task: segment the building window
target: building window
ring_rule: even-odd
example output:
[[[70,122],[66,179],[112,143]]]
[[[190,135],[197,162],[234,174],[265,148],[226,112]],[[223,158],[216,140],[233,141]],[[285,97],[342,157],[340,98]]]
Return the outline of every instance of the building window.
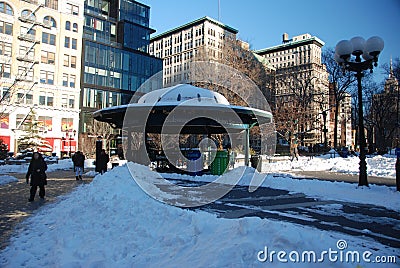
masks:
[[[46,131],[52,131],[52,117],[46,116],[40,116],[39,115],[38,120],[43,128],[45,132]]]
[[[26,98],[26,104],[33,104],[33,95],[31,94],[26,94],[25,100]]]
[[[33,104],[33,95],[31,94],[18,93],[17,96],[17,102],[23,104]]]
[[[13,35],[13,24],[7,22],[1,21],[0,22],[0,33],[6,34],[9,35]]]
[[[76,56],[70,56],[66,54],[64,54],[64,62],[63,66],[67,67],[76,68],[76,63],[77,59]]]
[[[17,103],[24,103],[24,93],[17,93]]]
[[[63,66],[68,67],[69,67],[69,55],[64,54]]]
[[[10,101],[10,91],[8,87],[2,87],[4,88],[0,88],[0,97],[2,100],[2,101],[6,102]]]
[[[78,32],[78,24],[77,23],[73,23],[73,32]]]
[[[8,43],[0,41],[0,55],[7,56],[11,56],[12,54],[12,44],[10,43]]]
[[[77,40],[78,39],[72,38],[71,43],[71,47],[72,49],[77,50]]]
[[[66,95],[62,95],[61,102],[61,107],[63,108],[67,108],[68,104],[68,96]]]
[[[55,63],[55,53],[52,52],[42,51],[41,58],[41,63],[50,64],[54,65]]]
[[[45,92],[40,92],[39,99],[39,105],[45,105],[46,103],[46,96]]]
[[[73,5],[68,3],[67,6],[67,13],[74,15],[79,15],[79,6]]]
[[[41,71],[40,72],[40,83],[45,84],[53,85],[54,83],[54,72],[49,71],[45,71],[43,70]]]
[[[22,25],[20,29],[21,34],[30,39],[34,40],[36,35],[36,30],[32,28],[28,28],[23,26]]]
[[[70,21],[66,21],[65,28],[67,30],[71,30],[71,22]]]
[[[71,108],[75,108],[75,100],[74,96],[70,96],[68,102],[68,107]]]
[[[76,56],[71,56],[71,63],[70,67],[72,68],[76,68]]]
[[[39,105],[46,106],[53,106],[54,104],[54,97],[53,93],[48,93],[41,91],[39,97]]]
[[[12,7],[8,4],[3,2],[0,2],[0,12],[3,13],[7,14],[8,15],[13,15],[13,11]]]
[[[71,88],[75,88],[76,80],[76,76],[74,75],[70,75],[69,80],[69,85]]]
[[[46,16],[45,18],[44,16],[43,23],[46,25],[51,27],[52,28],[56,28],[57,24],[56,26],[56,22],[54,18],[50,16]]]
[[[56,43],[56,36],[53,34],[51,34],[43,32],[42,35],[42,43],[48,44],[50,45],[54,45],[55,47]]]
[[[70,37],[65,37],[64,46],[65,48],[69,48],[70,46]]]
[[[58,8],[58,0],[45,0],[45,7],[46,7],[57,10]]]
[[[23,10],[21,13],[21,17],[27,20],[34,21],[36,21],[36,17],[34,13],[32,13],[32,11],[25,9],[27,10]]]
[[[20,66],[18,68],[18,78],[22,80],[29,81],[33,81],[33,77],[34,72],[32,67],[28,67]]]
[[[63,80],[62,85],[65,87],[69,86],[68,85],[68,74],[65,74],[64,72],[63,76]]]
[[[9,64],[4,63],[0,63],[0,77],[5,78],[10,78],[11,76],[11,65]]]
[[[54,104],[54,97],[52,93],[48,93],[50,94],[47,96],[47,106],[53,106]]]
[[[62,118],[61,123],[61,131],[63,131],[64,132],[73,130],[73,118]]]
[[[32,121],[32,116],[30,115],[27,116],[26,114],[17,114],[16,117],[16,125],[17,129],[22,130],[28,130],[29,126],[25,123],[28,123]]]

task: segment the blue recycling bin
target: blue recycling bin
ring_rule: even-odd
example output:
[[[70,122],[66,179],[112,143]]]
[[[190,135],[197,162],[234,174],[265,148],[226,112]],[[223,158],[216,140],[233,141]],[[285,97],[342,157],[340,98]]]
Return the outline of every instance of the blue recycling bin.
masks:
[[[196,150],[192,150],[187,153],[186,158],[188,159],[187,164],[187,170],[190,175],[195,175],[193,176],[200,175],[198,176],[202,175],[203,169],[203,161],[202,156],[200,151]]]

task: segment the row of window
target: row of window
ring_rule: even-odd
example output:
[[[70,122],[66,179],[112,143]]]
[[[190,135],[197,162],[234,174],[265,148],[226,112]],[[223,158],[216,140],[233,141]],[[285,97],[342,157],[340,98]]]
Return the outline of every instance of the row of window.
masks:
[[[46,92],[42,91],[41,93],[40,91],[37,101],[37,103],[42,106],[46,106],[53,107],[54,105],[54,94],[49,92]],[[16,96],[17,98],[16,103],[21,104],[27,104],[29,105],[34,104],[34,95],[29,93],[24,93],[18,92]],[[76,96],[72,95],[63,94],[61,97],[61,103],[60,103],[62,108],[75,108],[75,97]],[[6,101],[4,102],[10,101],[10,98],[9,89],[5,87],[1,90],[1,95],[2,101]]]
[[[4,2],[0,2],[0,13],[2,13],[13,16],[14,14],[13,8],[8,4]],[[67,13],[70,14],[75,15],[79,15],[79,6],[74,5],[69,3],[67,3],[66,8]],[[50,8],[57,10],[58,10],[58,0],[45,0],[44,6]],[[21,17],[32,19],[35,19],[35,15],[29,10],[23,10],[21,13]]]
[[[28,67],[18,66],[18,73],[17,78],[28,81],[34,81],[34,73],[32,68]],[[54,72],[50,71],[42,70],[40,72],[40,83],[45,84],[54,85]],[[75,88],[76,84],[76,75],[68,74],[64,73],[63,76],[62,86],[68,87]],[[11,65],[4,63],[0,63],[0,77],[5,78],[11,78]],[[76,66],[76,56],[74,61],[68,61],[68,64],[70,64],[70,67]],[[65,62],[64,60],[64,64],[66,64]]]
[[[194,45],[192,40],[184,43],[184,50],[192,49],[193,47],[197,47],[205,44],[204,39],[205,38],[198,38],[194,40]],[[178,44],[180,45],[175,46],[173,50],[171,49],[173,48],[168,48],[164,50],[165,56],[168,56],[172,54],[172,50],[175,53],[180,53],[182,50],[182,44]],[[152,53],[155,51],[162,50],[162,47],[161,42],[158,42],[153,45],[155,46],[150,46],[150,53]],[[216,42],[215,40],[209,38],[208,41],[208,45],[210,45],[215,46]],[[218,41],[218,48],[222,48],[222,43]]]
[[[70,55],[64,54],[63,66],[66,67],[76,68],[77,64],[77,58],[76,56],[72,56]]]
[[[100,109],[113,106],[116,106],[129,103],[132,96],[131,94],[127,94],[115,92],[100,90],[101,89],[84,88],[83,95],[83,106],[88,107]]]
[[[163,41],[166,48],[172,45],[172,37],[169,37],[171,38],[160,40],[160,41],[155,43],[155,50],[159,50],[163,48]],[[193,36],[192,30],[184,33],[184,37],[183,39],[186,40],[191,39]],[[199,28],[195,30],[195,37],[197,37],[203,35],[204,30],[202,29],[204,28]],[[182,40],[182,36],[180,35],[173,37],[173,39],[175,44],[178,43],[180,43]],[[204,44],[204,41],[203,42]]]
[[[38,116],[36,122],[37,122],[39,126],[41,131],[45,131],[49,132],[54,130],[53,125],[53,117],[47,116]],[[16,126],[20,126],[19,130],[29,130],[29,122],[32,122],[33,118],[30,116],[26,117],[26,114],[17,114],[15,124]],[[73,118],[61,118],[61,131],[64,132],[73,129]],[[0,124],[0,129],[9,129],[10,127],[9,116],[10,115],[6,114],[2,117],[4,118]]]
[[[289,49],[282,51],[275,52],[268,54],[269,57],[273,57],[283,55],[297,53],[303,52],[311,50],[311,45],[306,45],[308,46],[301,46],[296,48],[290,49]]]

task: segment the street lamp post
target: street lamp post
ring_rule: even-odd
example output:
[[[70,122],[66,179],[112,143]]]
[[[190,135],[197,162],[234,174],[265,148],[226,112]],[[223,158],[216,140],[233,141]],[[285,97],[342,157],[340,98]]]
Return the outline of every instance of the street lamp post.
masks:
[[[68,141],[68,147],[69,151],[68,154],[69,158],[71,158],[72,150],[72,142],[74,139],[76,135],[76,130],[74,130],[70,132],[69,132],[66,127],[65,139],[63,136],[62,139],[64,142],[64,148],[65,146],[65,141]]]
[[[355,37],[350,40],[343,40],[337,43],[335,50],[335,59],[338,64],[342,66],[344,70],[354,72],[357,79],[358,91],[358,103],[359,125],[359,140],[360,152],[359,159],[360,157],[359,170],[359,186],[368,186],[367,176],[366,153],[365,149],[366,145],[364,126],[362,92],[362,87],[361,80],[364,74],[363,72],[369,69],[372,74],[373,66],[377,67],[378,57],[384,46],[384,42],[380,37],[374,36],[365,41],[362,37]],[[351,55],[355,55],[355,60],[351,62]],[[365,60],[361,61],[361,56]]]

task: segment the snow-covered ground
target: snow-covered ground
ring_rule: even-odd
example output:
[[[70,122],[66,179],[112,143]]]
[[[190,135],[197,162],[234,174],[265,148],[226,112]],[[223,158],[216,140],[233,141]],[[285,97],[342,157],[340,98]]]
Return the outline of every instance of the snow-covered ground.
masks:
[[[0,166],[0,174],[15,173],[26,173],[29,165],[29,163],[25,163],[21,165],[4,165]],[[58,170],[65,170],[72,169],[73,167],[72,161],[69,159],[62,159],[64,160],[59,160],[57,164],[49,164],[48,167],[47,172],[50,172]]]
[[[292,267],[356,267],[358,263],[348,263],[340,261],[340,256],[346,256],[347,251],[358,251],[361,257],[366,250],[372,253],[368,257],[371,261],[377,256],[399,255],[397,250],[382,245],[372,240],[317,229],[290,223],[252,217],[239,219],[223,219],[202,211],[192,211],[171,206],[157,201],[147,195],[130,176],[143,179],[157,177],[148,167],[128,163],[131,173],[126,166],[121,166],[95,178],[91,184],[83,185],[54,205],[44,207],[35,215],[25,221],[23,230],[13,236],[11,244],[0,253],[0,267],[251,267],[255,266]],[[275,252],[272,264],[269,258],[266,263],[262,263],[257,259],[263,259],[266,246],[270,255],[271,251],[286,251],[287,256],[279,256],[290,263],[280,263]],[[301,255],[305,252],[315,251],[319,260],[323,256],[324,264],[301,262]],[[289,257],[289,252],[299,253],[301,263],[293,263]],[[327,251],[335,251],[334,257],[339,258],[334,263],[329,260]],[[361,267],[377,267],[376,263],[366,263],[361,260]],[[324,187],[337,188],[337,183],[328,182]],[[395,265],[382,265],[381,267],[395,267]],[[354,188],[351,184],[347,184],[347,188]],[[231,172],[241,172],[240,168]],[[385,195],[381,199],[390,199]],[[295,253],[291,258],[297,258]],[[398,195],[393,197],[399,199]]]
[[[13,176],[9,175],[0,175],[0,185],[7,184],[11,182],[15,182],[19,180]]]
[[[278,189],[287,190],[293,193],[299,192],[307,195],[325,200],[335,200],[347,202],[351,202],[376,205],[381,206],[398,211],[400,211],[400,192],[397,192],[395,187],[381,186],[372,184],[368,187],[359,187],[355,184],[343,182],[337,182],[318,180],[295,179],[290,175],[279,173],[274,174],[254,173],[254,169],[241,166],[223,175],[221,179],[224,183],[231,184],[229,183],[245,186],[253,185]],[[177,179],[192,181],[212,182],[219,177],[210,175],[200,176],[195,176],[172,174],[164,174],[163,177]],[[240,181],[236,183],[236,179],[241,177]]]
[[[298,161],[294,160],[292,163],[287,156],[283,160],[270,163],[264,157],[263,162],[262,171],[265,172],[299,171],[327,171],[351,174],[358,174],[359,170],[359,158],[354,156],[346,158],[338,157],[330,158],[330,155],[322,155],[309,160],[309,157],[300,157]],[[367,166],[367,172],[369,176],[374,176],[391,178],[395,178],[395,169],[396,157],[393,155],[386,155],[382,156],[375,156],[366,158]]]

